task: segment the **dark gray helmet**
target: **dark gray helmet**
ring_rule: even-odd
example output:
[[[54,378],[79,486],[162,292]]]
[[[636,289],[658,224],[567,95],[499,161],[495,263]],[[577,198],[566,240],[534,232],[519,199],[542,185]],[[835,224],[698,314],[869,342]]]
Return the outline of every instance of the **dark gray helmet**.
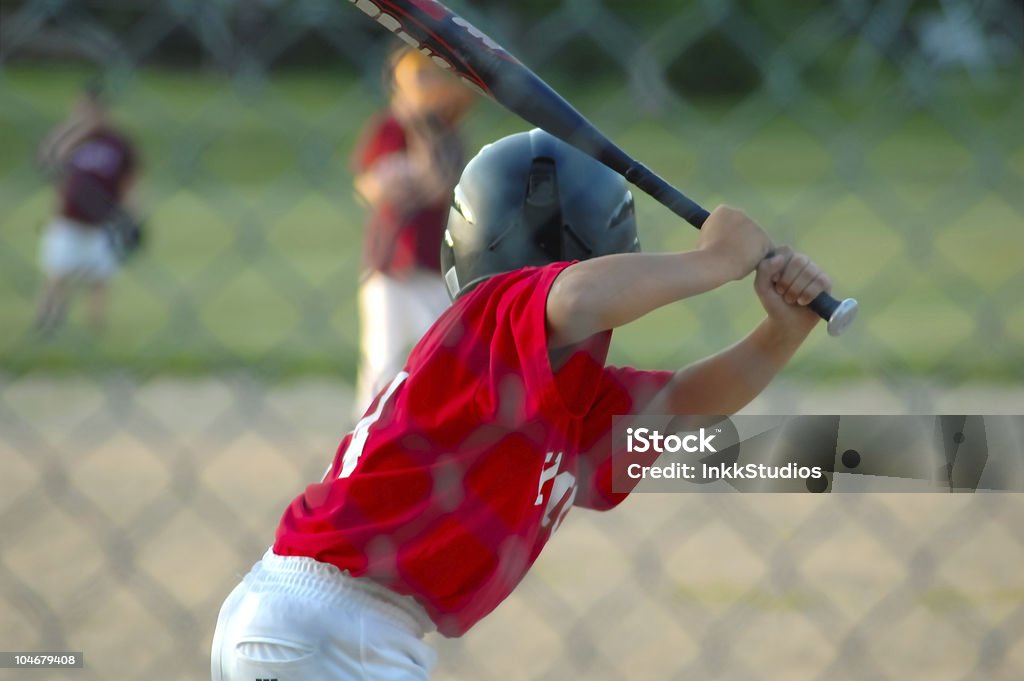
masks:
[[[633,199],[621,175],[540,129],[508,136],[486,146],[467,164],[455,189],[446,230],[441,246],[441,268],[449,293],[453,299],[490,276],[528,266],[539,266],[560,261],[581,260],[608,254],[639,251]]]

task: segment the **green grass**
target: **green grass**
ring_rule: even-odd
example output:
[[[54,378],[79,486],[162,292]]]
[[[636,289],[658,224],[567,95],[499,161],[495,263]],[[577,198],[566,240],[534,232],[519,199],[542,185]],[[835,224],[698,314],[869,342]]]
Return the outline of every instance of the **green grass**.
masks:
[[[98,337],[84,327],[79,303],[63,333],[42,342],[28,332],[40,276],[36,264],[38,238],[54,199],[31,163],[35,145],[61,117],[86,74],[76,70],[20,66],[0,71],[0,299],[0,372],[124,369],[147,374],[255,369],[277,377],[316,372],[352,377],[357,354],[355,301],[363,211],[351,195],[347,158],[363,122],[379,103],[361,83],[313,73],[289,73],[252,86],[207,73],[137,71],[122,84],[114,113],[139,143],[145,166],[140,199],[149,217],[150,244],[114,283],[110,326]],[[949,83],[931,108],[917,109],[903,99],[897,85],[872,93],[872,106],[841,93],[778,110],[766,102],[692,101],[687,108],[645,117],[606,84],[566,92],[626,149],[706,205],[727,201],[751,211],[778,239],[808,251],[834,275],[837,293],[860,298],[863,317],[841,342],[817,333],[789,370],[795,375],[835,377],[911,374],[950,378],[1019,380],[1024,373],[1024,134],[1018,122],[1024,111],[1018,83],[1008,79],[1005,90],[974,95],[970,83]],[[613,360],[648,367],[674,367],[739,338],[759,317],[757,304],[746,281],[657,313],[619,332]],[[694,231],[638,192],[642,238],[646,250],[691,248]],[[478,108],[469,124],[470,148],[525,126],[489,103]]]

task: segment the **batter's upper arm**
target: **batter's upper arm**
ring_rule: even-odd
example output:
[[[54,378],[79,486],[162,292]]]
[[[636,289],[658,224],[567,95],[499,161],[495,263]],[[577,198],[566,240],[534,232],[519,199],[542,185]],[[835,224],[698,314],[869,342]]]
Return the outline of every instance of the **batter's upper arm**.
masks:
[[[603,330],[586,310],[585,301],[585,289],[586,283],[580,275],[578,266],[571,265],[560,272],[550,288],[546,303],[546,318],[548,345],[550,351],[576,344]]]

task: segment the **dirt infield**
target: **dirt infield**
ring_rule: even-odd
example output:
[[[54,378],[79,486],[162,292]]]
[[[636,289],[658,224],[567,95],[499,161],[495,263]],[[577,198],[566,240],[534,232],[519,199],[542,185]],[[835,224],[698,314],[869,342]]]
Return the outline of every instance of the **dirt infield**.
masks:
[[[441,650],[437,679],[861,679],[1019,681],[1024,664],[1024,494],[684,495],[636,495],[613,513],[573,512],[516,594],[461,641],[434,640]],[[240,376],[216,380],[0,379],[0,465],[6,493],[0,501],[0,650],[74,650],[86,653],[82,671],[33,671],[32,679],[208,679],[208,653],[217,607],[243,571],[266,550],[282,507],[309,481],[318,478],[347,426],[350,388],[316,381],[269,387]],[[1009,387],[858,384],[827,389],[782,382],[750,407],[751,413],[1024,413],[1024,391]],[[0,670],[0,679],[24,679],[25,671]]]

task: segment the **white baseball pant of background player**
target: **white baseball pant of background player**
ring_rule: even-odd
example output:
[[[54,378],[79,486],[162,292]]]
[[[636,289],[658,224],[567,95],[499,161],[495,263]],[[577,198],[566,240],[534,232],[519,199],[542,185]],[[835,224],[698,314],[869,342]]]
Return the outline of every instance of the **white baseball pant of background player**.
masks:
[[[409,351],[451,303],[441,276],[422,271],[415,271],[400,279],[377,272],[370,274],[360,285],[358,301],[361,330],[361,358],[352,418],[359,419],[372,399],[403,367]]]

